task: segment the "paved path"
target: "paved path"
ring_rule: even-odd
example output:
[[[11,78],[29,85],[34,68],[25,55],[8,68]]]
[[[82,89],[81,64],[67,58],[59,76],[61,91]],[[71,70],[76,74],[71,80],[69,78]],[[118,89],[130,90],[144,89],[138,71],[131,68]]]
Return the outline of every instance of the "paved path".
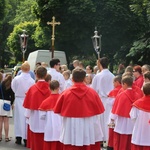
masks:
[[[11,137],[11,141],[9,142],[5,142],[4,137],[5,139],[4,134],[4,130],[3,132],[3,136],[2,134],[3,138],[3,139],[0,143],[0,150],[29,150],[29,149],[24,147],[23,145],[19,145],[15,144],[14,128],[13,118],[10,118],[10,126],[9,137]],[[103,148],[102,150],[107,150]]]
[[[26,148],[22,145],[19,145],[15,144],[14,128],[13,119],[14,118],[10,118],[10,127],[9,131],[10,129],[9,133],[9,137],[11,137],[11,141],[9,142],[5,142],[4,131],[3,132],[3,136],[2,134],[3,138],[3,139],[0,143],[0,150],[30,150]]]

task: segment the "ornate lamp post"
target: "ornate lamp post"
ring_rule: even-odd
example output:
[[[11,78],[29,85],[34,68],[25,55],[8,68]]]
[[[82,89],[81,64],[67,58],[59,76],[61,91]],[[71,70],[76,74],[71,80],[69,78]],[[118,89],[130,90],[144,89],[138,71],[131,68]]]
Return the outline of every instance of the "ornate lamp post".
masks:
[[[92,41],[94,49],[96,52],[98,56],[98,59],[100,59],[101,45],[101,39],[102,35],[99,36],[98,33],[97,29],[95,26],[94,36],[90,37],[92,38]]]
[[[28,35],[26,34],[26,30],[21,30],[24,32],[20,35],[19,33],[20,41],[21,50],[23,55],[23,63],[25,60],[25,53],[27,49],[27,47]]]

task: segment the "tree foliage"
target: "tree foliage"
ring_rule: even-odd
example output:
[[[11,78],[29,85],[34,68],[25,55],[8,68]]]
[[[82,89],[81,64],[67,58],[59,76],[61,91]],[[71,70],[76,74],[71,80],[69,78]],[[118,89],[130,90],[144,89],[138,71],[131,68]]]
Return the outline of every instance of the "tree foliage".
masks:
[[[18,60],[19,61],[22,61],[22,57],[21,53],[22,54],[20,45],[19,34],[22,34],[23,30],[26,29],[27,33],[29,36],[28,41],[28,45],[30,45],[27,50],[26,52],[26,56],[28,56],[29,53],[35,50],[35,47],[34,36],[32,36],[35,32],[38,25],[38,21],[34,21],[36,22],[25,22],[15,26],[13,31],[8,38],[7,46],[8,45],[10,49],[10,51],[11,51],[13,55],[13,59],[16,64]]]
[[[125,61],[127,65],[131,60],[135,63],[139,63],[147,59],[149,49],[150,17],[150,4],[149,0],[100,0],[101,1],[93,0],[25,0],[11,0],[4,0],[8,2],[7,9],[8,14],[5,18],[6,21],[6,17],[8,21],[5,25],[9,24],[14,26],[13,32],[10,35],[8,39],[8,47],[13,53],[16,57],[16,61],[21,59],[21,51],[19,47],[20,45],[18,38],[18,34],[23,28],[27,30],[29,35],[30,35],[29,40],[28,49],[26,54],[26,58],[29,52],[34,50],[38,48],[45,49],[50,49],[51,45],[51,41],[52,27],[46,23],[51,20],[54,15],[57,21],[61,22],[61,25],[57,25],[55,29],[55,49],[60,50],[64,50],[71,60],[74,56],[78,56],[82,59],[89,59],[89,56],[92,56],[94,52],[92,44],[91,38],[94,34],[95,25],[102,36],[102,49],[101,56],[106,56],[110,58],[111,64],[111,69],[113,69],[113,65],[118,63],[121,61]],[[12,17],[10,12],[8,9],[12,9]]]

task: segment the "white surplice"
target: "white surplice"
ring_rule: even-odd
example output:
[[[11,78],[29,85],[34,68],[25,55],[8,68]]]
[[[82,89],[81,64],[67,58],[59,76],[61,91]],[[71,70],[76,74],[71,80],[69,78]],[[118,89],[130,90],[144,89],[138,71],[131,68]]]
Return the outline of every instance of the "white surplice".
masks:
[[[59,141],[60,135],[62,124],[62,117],[58,114],[56,114],[52,111],[40,111],[40,116],[41,120],[45,120],[44,129],[44,141]]]
[[[66,145],[68,144],[78,146],[88,145],[95,144],[95,143],[103,140],[103,134],[100,122],[100,115],[94,115],[96,116],[82,118],[64,117],[63,118],[62,128],[61,129],[60,142]]]
[[[15,93],[14,112],[14,122],[15,136],[18,137],[23,137],[21,138],[26,139],[27,137],[26,132],[27,134],[27,128],[26,119],[24,115],[25,109],[23,106],[23,102],[24,102],[25,95],[28,90],[35,82],[31,77],[29,73],[23,73],[23,72],[18,76],[17,76],[12,80],[11,87],[14,93]]]
[[[131,111],[130,112],[130,116],[133,120],[135,123],[132,134],[132,138],[131,143],[136,144],[134,145],[146,146],[150,146],[150,112],[143,111],[136,108],[137,107],[132,107]]]
[[[107,141],[108,139],[108,122],[110,114],[110,112],[112,108],[112,106],[110,104],[111,98],[108,97],[109,92],[114,89],[113,83],[114,77],[114,75],[107,69],[103,69],[100,73],[96,74],[92,81],[92,85],[91,86],[99,95],[101,99],[105,109],[104,113],[100,115],[100,120],[102,128],[102,129],[104,136],[103,141]]]

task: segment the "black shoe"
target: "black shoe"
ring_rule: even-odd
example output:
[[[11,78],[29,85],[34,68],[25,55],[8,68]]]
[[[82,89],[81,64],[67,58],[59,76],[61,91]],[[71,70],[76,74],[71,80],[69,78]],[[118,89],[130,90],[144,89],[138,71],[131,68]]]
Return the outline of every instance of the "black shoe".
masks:
[[[24,141],[24,145],[26,148],[27,144],[27,140],[26,139],[22,140]]]
[[[113,150],[113,148],[108,146],[107,145],[107,150]]]
[[[21,145],[21,142],[22,138],[20,137],[16,137],[16,142],[15,143],[19,145]]]

